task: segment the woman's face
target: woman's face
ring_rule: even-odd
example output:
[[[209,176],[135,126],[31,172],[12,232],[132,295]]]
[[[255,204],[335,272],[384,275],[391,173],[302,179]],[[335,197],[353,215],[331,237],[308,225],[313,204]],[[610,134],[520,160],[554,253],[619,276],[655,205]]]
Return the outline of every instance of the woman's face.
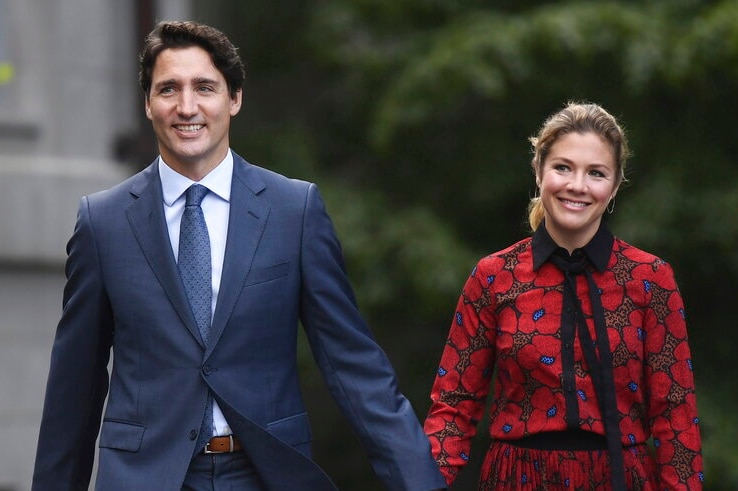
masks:
[[[600,222],[609,202],[617,192],[617,174],[614,153],[608,142],[595,133],[571,133],[561,136],[551,147],[537,178],[541,199],[545,212],[545,228],[557,244],[570,252],[587,244],[598,230]]]

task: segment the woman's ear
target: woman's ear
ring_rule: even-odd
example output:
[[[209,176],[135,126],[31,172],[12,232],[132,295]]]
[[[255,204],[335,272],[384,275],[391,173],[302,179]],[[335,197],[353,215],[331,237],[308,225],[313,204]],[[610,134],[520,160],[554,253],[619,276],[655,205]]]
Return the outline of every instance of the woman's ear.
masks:
[[[616,186],[611,194],[610,199],[611,200],[613,200],[616,196],[619,189],[619,185],[617,186]]]

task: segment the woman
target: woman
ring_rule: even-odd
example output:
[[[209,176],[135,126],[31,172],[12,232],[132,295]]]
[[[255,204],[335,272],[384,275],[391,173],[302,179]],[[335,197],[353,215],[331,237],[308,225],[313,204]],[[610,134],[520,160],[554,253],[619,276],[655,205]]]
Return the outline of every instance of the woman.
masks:
[[[424,425],[436,460],[449,486],[469,458],[470,441],[483,414],[491,379],[496,375],[489,416],[490,445],[483,464],[479,490],[701,490],[702,460],[692,369],[682,300],[671,267],[664,261],[613,236],[601,218],[612,209],[629,153],[625,135],[615,118],[598,105],[571,103],[545,121],[538,136],[530,139],[534,153],[532,164],[539,193],[530,203],[528,216],[534,235],[480,260],[464,285],[431,394],[432,405]]]

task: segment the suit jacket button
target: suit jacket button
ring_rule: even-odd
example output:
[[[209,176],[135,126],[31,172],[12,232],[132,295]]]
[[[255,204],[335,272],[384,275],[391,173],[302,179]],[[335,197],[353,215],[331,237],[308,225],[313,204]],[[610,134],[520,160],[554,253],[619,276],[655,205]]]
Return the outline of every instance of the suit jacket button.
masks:
[[[212,368],[208,365],[204,365],[202,369],[202,372],[206,375],[210,375],[212,372]]]
[[[198,432],[196,429],[192,429],[189,434],[189,436],[190,440],[194,440],[197,438]]]

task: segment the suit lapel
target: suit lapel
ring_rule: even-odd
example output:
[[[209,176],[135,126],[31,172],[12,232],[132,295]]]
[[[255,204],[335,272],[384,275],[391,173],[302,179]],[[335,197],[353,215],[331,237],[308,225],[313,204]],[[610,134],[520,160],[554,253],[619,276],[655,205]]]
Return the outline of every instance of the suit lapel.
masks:
[[[187,300],[171,247],[162,204],[163,200],[157,165],[156,161],[139,175],[131,187],[131,193],[136,199],[125,211],[134,234],[149,264],[181,319],[195,339],[202,345],[201,337]]]
[[[249,168],[250,164],[234,153],[234,164],[228,229],[223,269],[219,294],[206,352],[206,358],[216,345],[233,310],[252,265],[253,259],[263,234],[269,213],[269,207],[259,195],[265,188],[263,181]]]

